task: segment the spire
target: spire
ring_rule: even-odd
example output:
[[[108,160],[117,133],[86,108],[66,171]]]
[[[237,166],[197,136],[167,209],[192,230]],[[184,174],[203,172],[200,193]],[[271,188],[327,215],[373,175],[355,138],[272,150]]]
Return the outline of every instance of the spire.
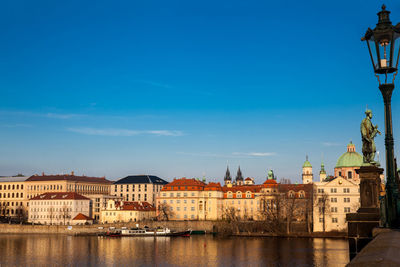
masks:
[[[324,166],[324,164],[322,160],[321,163],[321,169],[320,173],[326,173]]]
[[[243,181],[244,180],[242,174],[241,169],[240,171],[240,167],[239,165],[236,177],[236,181]]]
[[[226,173],[224,178],[225,182],[227,180],[231,181],[232,179],[230,173],[228,165],[227,168]]]

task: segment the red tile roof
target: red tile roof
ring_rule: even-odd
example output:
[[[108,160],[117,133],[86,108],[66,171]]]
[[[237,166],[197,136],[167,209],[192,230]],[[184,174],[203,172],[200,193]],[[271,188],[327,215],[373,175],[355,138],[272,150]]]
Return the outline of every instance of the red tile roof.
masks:
[[[91,200],[88,198],[84,197],[84,196],[74,192],[48,192],[50,193],[45,193],[32,198],[29,200]]]
[[[261,192],[259,191],[263,188],[262,185],[235,185],[231,187],[223,186],[222,189],[224,193],[231,191],[231,192],[235,192],[239,191],[244,193],[248,191],[253,192]]]
[[[87,216],[81,213],[77,214],[73,219],[74,220],[93,220],[93,218]]]
[[[154,211],[156,210],[154,206],[147,202],[140,202],[136,201],[132,202],[124,201],[122,202],[116,202],[116,204],[115,204],[117,208],[120,207],[122,211],[123,210],[144,211]]]
[[[267,180],[262,184],[277,184],[276,180],[269,179]]]
[[[212,182],[208,183],[204,188],[204,191],[222,191],[222,187],[220,183],[217,183]]]
[[[244,180],[247,181],[252,181],[253,179],[249,177],[248,177]]]
[[[28,182],[31,181],[56,181],[63,180],[81,182],[102,183],[107,184],[111,184],[112,182],[108,180],[103,177],[96,177],[78,176],[66,174],[62,174],[64,175],[34,175],[25,180]]]
[[[162,191],[173,191],[177,190],[178,191],[182,190],[193,191],[202,191],[206,185],[205,183],[200,181],[193,178],[191,179],[181,178],[179,179],[175,179],[171,182],[165,185],[161,190]]]

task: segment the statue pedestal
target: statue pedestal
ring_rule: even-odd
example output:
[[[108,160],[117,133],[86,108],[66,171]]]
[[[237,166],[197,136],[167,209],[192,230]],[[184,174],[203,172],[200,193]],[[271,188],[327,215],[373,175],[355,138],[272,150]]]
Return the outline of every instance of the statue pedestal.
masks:
[[[367,244],[372,240],[372,231],[375,227],[379,227],[380,221],[380,201],[379,203],[380,185],[381,181],[379,176],[383,173],[383,169],[375,166],[363,166],[359,169],[355,171],[360,175],[360,207],[357,211],[357,213],[349,213],[345,216],[348,223],[348,231],[350,258],[351,259]]]

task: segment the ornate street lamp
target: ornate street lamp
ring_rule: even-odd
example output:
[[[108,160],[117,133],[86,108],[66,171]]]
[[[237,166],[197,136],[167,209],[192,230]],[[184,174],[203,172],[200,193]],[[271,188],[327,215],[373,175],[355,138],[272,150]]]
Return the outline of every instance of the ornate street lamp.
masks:
[[[379,19],[375,29],[368,29],[365,35],[361,40],[366,41],[369,51],[374,71],[379,83],[379,88],[383,96],[385,109],[385,136],[386,158],[386,173],[387,177],[386,184],[386,196],[385,200],[386,218],[386,226],[391,227],[395,226],[398,219],[398,208],[400,208],[398,204],[398,185],[395,176],[394,144],[392,124],[391,105],[391,98],[394,87],[394,80],[398,72],[399,55],[400,45],[399,39],[400,35],[400,23],[395,26],[393,26],[389,18],[390,11],[387,11],[384,4],[381,11],[378,14]]]

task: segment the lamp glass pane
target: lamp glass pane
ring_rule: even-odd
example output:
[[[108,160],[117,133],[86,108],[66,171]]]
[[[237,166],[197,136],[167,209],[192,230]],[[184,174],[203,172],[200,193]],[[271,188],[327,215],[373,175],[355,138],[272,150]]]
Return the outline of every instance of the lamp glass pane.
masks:
[[[369,51],[371,58],[374,69],[374,71],[378,68],[379,68],[377,55],[376,50],[376,46],[374,41],[372,37],[371,39],[367,40],[368,44]]]

